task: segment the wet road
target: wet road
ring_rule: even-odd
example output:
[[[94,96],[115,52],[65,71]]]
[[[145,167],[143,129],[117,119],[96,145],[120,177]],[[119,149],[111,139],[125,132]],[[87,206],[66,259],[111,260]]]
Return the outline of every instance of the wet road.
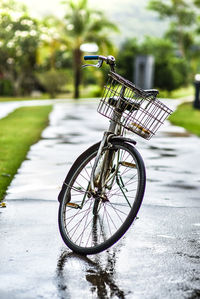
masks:
[[[143,298],[200,298],[200,157],[200,139],[187,133],[181,128],[172,126],[167,122],[156,136],[149,141],[136,137],[137,147],[144,159],[147,170],[147,186],[144,201],[139,213],[139,218],[121,241],[106,252],[86,258],[75,255],[64,245],[58,232],[57,219],[58,204],[56,199],[64,178],[71,164],[78,154],[102,137],[102,133],[109,121],[95,112],[97,104],[94,100],[77,103],[61,103],[57,101],[50,116],[50,126],[44,130],[42,140],[32,146],[27,159],[22,165],[11,185],[6,198],[7,208],[0,209],[0,299],[65,298]]]

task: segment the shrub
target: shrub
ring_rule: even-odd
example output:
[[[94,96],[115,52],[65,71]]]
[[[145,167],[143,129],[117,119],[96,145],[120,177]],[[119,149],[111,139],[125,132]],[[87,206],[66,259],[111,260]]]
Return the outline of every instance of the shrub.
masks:
[[[52,69],[52,70],[47,71],[36,75],[39,81],[42,86],[46,91],[46,92],[50,94],[50,97],[55,98],[56,94],[61,91],[63,86],[65,85],[67,80],[67,76],[65,72],[64,71],[56,70]]]
[[[0,95],[3,96],[13,96],[14,92],[14,91],[11,81],[7,79],[1,79],[0,82]]]
[[[171,91],[180,87],[188,84],[190,71],[189,67],[189,63],[184,59],[176,55],[176,50],[173,44],[170,40],[158,38],[147,37],[143,42],[139,44],[136,39],[132,39],[125,41],[120,50],[118,55],[119,59],[117,65],[119,69],[119,73],[126,78],[132,81],[132,79],[134,76],[134,60],[137,55],[154,55],[155,61],[154,86],[159,89],[163,89],[169,91]]]

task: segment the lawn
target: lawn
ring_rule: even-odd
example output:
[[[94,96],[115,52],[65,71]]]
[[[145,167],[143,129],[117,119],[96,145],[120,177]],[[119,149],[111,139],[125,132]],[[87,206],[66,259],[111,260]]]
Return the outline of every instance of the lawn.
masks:
[[[177,109],[169,118],[172,124],[184,127],[184,128],[192,133],[197,135],[200,136],[200,110],[194,109],[192,105],[194,103],[184,103],[179,106],[178,107]]]
[[[182,87],[178,89],[174,90],[170,92],[165,91],[163,90],[159,90],[159,94],[158,97],[161,98],[173,98],[171,99],[185,98],[191,96],[191,97],[194,96],[194,91],[195,93],[194,86],[192,85],[190,85],[186,87]]]
[[[21,164],[25,159],[31,145],[35,143],[40,139],[42,131],[48,124],[48,117],[51,110],[53,106],[36,106],[32,107],[23,107],[17,109],[6,117],[0,120],[0,200],[2,200],[6,194],[6,190],[13,178]]]
[[[50,97],[46,94],[42,94],[41,96],[37,97],[26,96],[22,97],[24,96],[18,97],[12,96],[8,97],[10,96],[0,96],[0,102],[4,102],[19,101],[23,101],[38,100],[48,100],[49,98]]]

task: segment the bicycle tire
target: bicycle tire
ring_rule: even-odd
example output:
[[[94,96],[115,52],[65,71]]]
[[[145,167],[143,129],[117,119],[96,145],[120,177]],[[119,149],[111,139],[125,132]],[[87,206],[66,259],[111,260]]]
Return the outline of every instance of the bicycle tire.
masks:
[[[107,249],[120,239],[125,233],[133,222],[140,208],[144,195],[146,180],[145,168],[143,160],[137,149],[130,144],[123,141],[111,141],[112,146],[118,154],[120,158],[119,169],[122,169],[123,179],[122,179],[120,170],[114,179],[113,188],[107,193],[111,200],[106,201],[101,204],[98,215],[94,214],[94,204],[95,200],[88,190],[88,182],[93,161],[97,153],[100,143],[95,144],[89,148],[79,156],[72,166],[64,182],[59,197],[60,203],[58,217],[59,227],[60,233],[65,244],[73,251],[81,255],[95,254],[103,251]],[[82,208],[77,208],[83,194],[86,199]],[[127,192],[128,200],[124,196],[125,191]],[[122,201],[123,196],[127,202],[125,206],[125,200]],[[85,234],[87,241],[83,240]],[[128,196],[130,191],[133,196]],[[131,177],[127,174],[131,171]],[[107,150],[105,146],[103,153]],[[125,159],[130,159],[126,161],[120,161]],[[107,224],[110,219],[111,223]],[[120,179],[122,184],[120,187]],[[81,184],[85,184],[83,188]],[[118,224],[120,218],[121,223]],[[112,214],[113,219],[110,218]]]

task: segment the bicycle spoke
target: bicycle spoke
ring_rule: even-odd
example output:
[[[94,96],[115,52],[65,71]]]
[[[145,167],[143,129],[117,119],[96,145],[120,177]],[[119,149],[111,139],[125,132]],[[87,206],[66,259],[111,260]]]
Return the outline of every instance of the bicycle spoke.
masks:
[[[80,237],[81,236],[80,242],[79,244],[80,246],[85,230],[86,232],[86,229],[89,225],[91,223],[91,219],[87,224],[87,222],[89,215],[90,214],[87,214],[87,218],[86,216],[84,227],[82,232],[78,238],[76,239],[76,243]],[[90,207],[91,209],[91,206]]]
[[[118,213],[118,211],[123,214],[126,215],[126,214],[119,210],[115,208],[114,208],[112,204],[110,204],[110,205],[114,211],[115,213],[121,221],[123,224],[123,221],[121,217]],[[108,214],[111,220],[115,227],[116,229],[116,227],[113,221],[111,216],[110,215],[108,211]]]
[[[86,210],[78,210],[76,213],[71,216],[68,216],[67,219],[65,215],[65,221],[68,220],[70,221],[65,225],[68,225],[70,223],[71,219],[72,219],[76,216],[84,213],[88,210],[84,211]],[[71,211],[72,211],[72,208],[67,209]],[[65,214],[66,216],[66,213]]]
[[[88,213],[86,214],[86,213],[84,213],[84,216],[69,230],[69,234],[75,227],[78,228],[79,226],[84,219],[88,215]],[[69,225],[69,222],[68,222],[68,225]],[[87,212],[87,210],[85,212]],[[89,210],[89,209],[88,209]]]
[[[121,218],[118,213],[118,212],[122,214],[127,216],[127,213],[124,212],[120,210],[115,207],[114,206],[111,202],[110,204],[112,208],[118,216],[120,218],[121,220]],[[126,206],[127,208],[127,205]],[[129,210],[130,210],[130,209],[129,208]]]
[[[77,165],[78,169],[74,174],[68,184],[66,184],[65,198],[62,202],[63,207],[64,235],[69,246],[73,243],[76,248],[82,248],[84,252],[86,249],[97,248],[102,245],[102,249],[111,239],[114,243],[121,235],[120,229],[127,221],[126,230],[131,222],[127,222],[132,208],[137,199],[138,189],[138,185],[140,181],[137,165],[129,145],[116,145],[117,151],[108,154],[109,158],[113,155],[113,159],[109,166],[111,169],[107,172],[107,176],[100,187],[95,186],[95,188],[91,193],[90,186],[90,178],[97,150],[92,156],[87,157],[84,163]],[[108,149],[106,148],[99,160],[97,167],[99,174],[101,171],[101,165],[107,165],[102,163],[105,153]],[[97,203],[97,198],[101,199],[99,205]],[[71,202],[71,207],[66,204]],[[116,235],[116,239],[111,238]],[[67,240],[71,241],[69,244]]]

